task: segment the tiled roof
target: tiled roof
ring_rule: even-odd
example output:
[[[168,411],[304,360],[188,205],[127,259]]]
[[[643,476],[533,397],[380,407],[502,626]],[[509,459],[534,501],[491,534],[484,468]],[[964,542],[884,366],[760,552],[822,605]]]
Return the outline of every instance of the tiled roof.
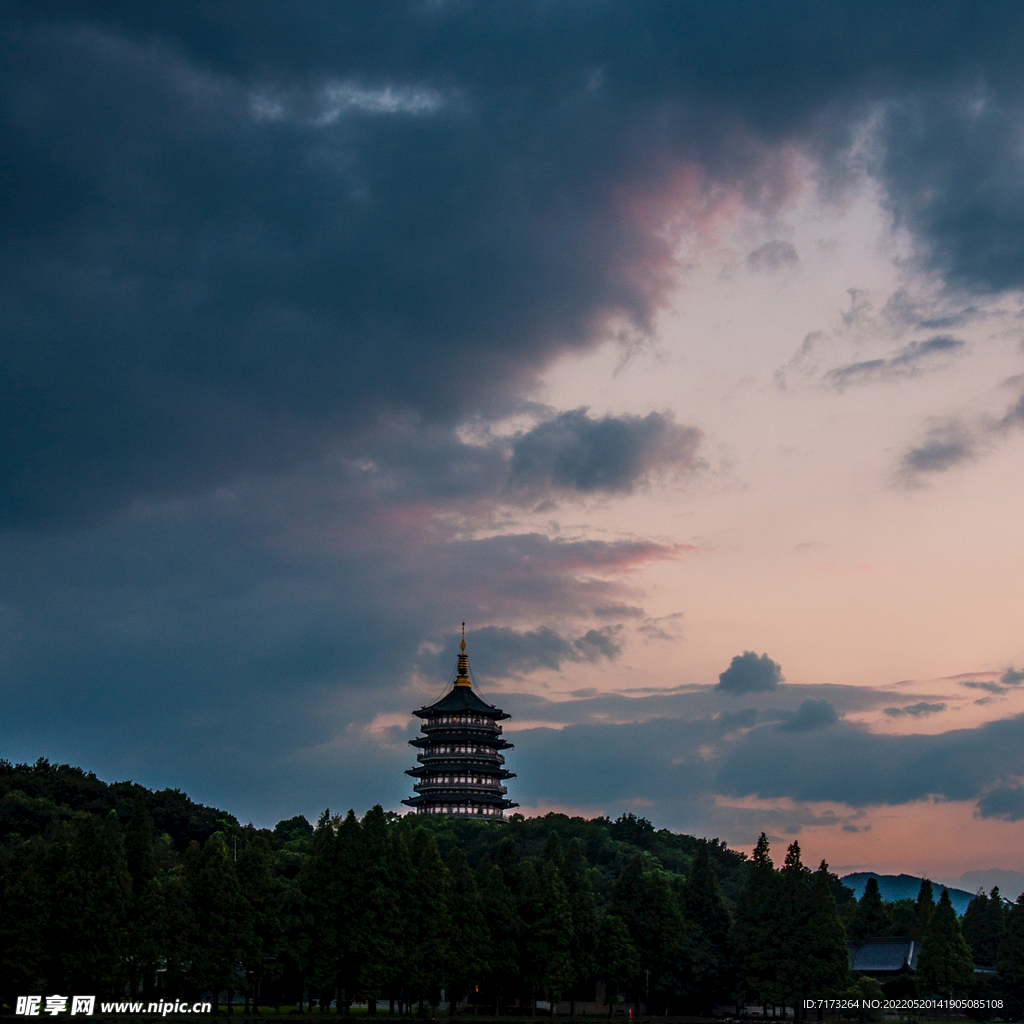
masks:
[[[902,969],[906,962],[912,971],[916,969],[919,944],[907,937],[869,938],[860,942],[847,942],[850,959],[850,969],[866,973],[896,972]]]
[[[496,720],[511,717],[498,708],[486,703],[468,686],[456,686],[438,701],[413,713],[418,717],[424,718],[429,713],[449,711],[474,711]]]

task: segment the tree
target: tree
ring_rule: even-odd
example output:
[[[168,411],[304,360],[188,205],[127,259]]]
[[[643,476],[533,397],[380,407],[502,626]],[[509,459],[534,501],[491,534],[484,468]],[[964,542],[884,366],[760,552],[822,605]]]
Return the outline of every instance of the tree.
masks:
[[[747,869],[747,878],[741,898],[738,902],[734,930],[734,947],[736,951],[738,994],[742,1000],[753,999],[764,1005],[772,997],[776,974],[776,951],[779,935],[775,914],[777,880],[766,835],[762,832]]]
[[[595,975],[598,967],[595,952],[597,940],[597,915],[594,895],[586,873],[586,861],[581,841],[575,837],[570,843],[563,859],[562,870],[569,907],[571,926],[569,941],[569,955],[572,992],[571,996],[570,1017],[575,1017],[575,988]]]
[[[377,804],[361,820],[361,869],[352,880],[353,891],[349,899],[359,892],[357,899],[362,908],[360,919],[362,954],[358,987],[367,1000],[369,1016],[376,1015],[376,997],[393,991],[399,979],[402,965],[404,923],[402,909],[402,894],[395,883],[393,850],[383,806]]]
[[[1010,1013],[1014,1019],[1018,1019],[1024,1011],[1024,893],[1021,893],[1017,900],[1012,906],[1006,920],[1006,927],[1000,944],[996,963],[998,976],[1008,999]]]
[[[52,844],[48,844],[38,835],[15,845],[5,868],[0,889],[0,995],[10,1006],[14,1006],[16,995],[46,991],[49,987],[52,968],[48,939],[56,916],[52,905],[54,897],[50,868],[53,857]]]
[[[952,906],[947,889],[943,889],[939,903],[934,909],[924,936],[918,961],[918,985],[922,992],[947,997],[959,994],[966,990],[973,979],[974,968],[970,948],[963,936],[956,913]]]
[[[917,928],[922,939],[926,932],[935,908],[932,882],[928,879],[922,879],[916,903]]]
[[[215,1013],[220,990],[227,990],[229,1000],[228,1007],[231,1013],[230,998],[237,983],[236,964],[241,960],[248,937],[248,910],[223,833],[215,832],[203,846],[201,852],[191,865],[191,889],[197,926],[192,947],[192,974],[199,986],[212,992]]]
[[[630,937],[629,931],[622,919],[613,914],[605,914],[600,917],[596,935],[596,954],[605,985],[605,1001],[611,1018],[613,1005],[639,973],[641,969],[640,956]]]
[[[805,925],[806,937],[802,982],[804,994],[820,993],[826,997],[839,995],[849,983],[848,955],[845,930],[840,920],[829,877],[828,865],[823,859],[810,886],[808,914]]]
[[[523,878],[524,883],[520,903],[520,911],[523,921],[521,948],[521,964],[523,975],[530,988],[530,998],[535,1010],[535,1001],[539,992],[548,994],[552,1002],[556,1001],[557,995],[571,983],[572,973],[569,944],[572,925],[569,903],[564,882],[555,859],[545,859],[528,863]]]
[[[77,820],[65,863],[56,881],[60,917],[57,930],[64,985],[71,991],[85,991],[89,986],[112,995],[120,991],[127,980],[125,968],[128,914],[130,909],[131,885],[121,827],[113,810],[103,818],[84,813]]]
[[[330,999],[332,989],[338,993],[337,1013],[347,1012],[358,991],[368,953],[365,917],[368,905],[367,868],[362,825],[350,808],[344,819],[337,823],[334,836],[333,885],[330,906],[335,941],[333,966],[336,973],[329,979],[325,979],[326,991],[321,993],[321,1002]]]
[[[850,927],[851,938],[860,940],[871,937],[881,937],[893,934],[893,918],[890,908],[882,900],[877,878],[873,876],[867,879],[864,892],[859,902]]]
[[[776,994],[784,1006],[788,1001],[795,1005],[799,996],[805,991],[805,972],[807,964],[809,938],[806,925],[810,910],[810,899],[808,871],[802,863],[799,843],[795,840],[789,845],[783,867],[779,873],[775,894],[774,916],[778,933],[776,957]]]
[[[730,965],[729,938],[730,923],[728,910],[722,898],[710,859],[707,841],[701,841],[682,891],[682,902],[686,921],[694,930],[688,962],[688,986],[691,997],[702,1012],[710,1010],[720,995],[729,991],[729,969]]]
[[[485,908],[489,934],[490,970],[486,988],[489,995],[493,997],[498,1013],[514,990],[518,979],[519,941],[523,928],[523,922],[518,912],[515,899],[505,881],[505,877],[499,865],[493,865],[481,876],[480,893]]]
[[[637,855],[625,867],[614,885],[611,910],[626,923],[631,939],[639,954],[642,977],[637,976],[634,989],[635,1010],[640,1014],[640,995],[644,992],[650,1009],[655,993],[665,1000],[680,987],[680,972],[684,941],[684,925],[678,904],[662,873],[656,870],[646,870],[643,855]]]
[[[451,989],[450,1002],[453,1007],[464,998],[474,996],[490,971],[489,954],[490,941],[483,906],[475,880],[463,850],[457,847],[451,858],[451,888],[450,909],[451,931],[449,938],[451,953]]]
[[[412,923],[415,931],[414,956],[410,965],[411,988],[422,1004],[426,1000],[433,1006],[440,1001],[440,990],[448,978],[450,967],[449,950],[447,938],[450,933],[450,873],[442,860],[434,837],[420,826],[413,833],[411,850],[417,906],[416,917]]]
[[[136,794],[124,839],[126,864],[131,880],[130,906],[128,915],[127,960],[129,975],[129,992],[135,995],[141,982],[145,993],[152,989],[158,964],[161,958],[160,938],[163,928],[161,921],[164,909],[161,889],[157,881],[158,869],[153,846],[153,823],[142,795]]]
[[[983,889],[970,902],[961,921],[961,926],[964,937],[970,945],[974,963],[990,967],[995,965],[1005,925],[1004,913],[998,887],[994,887],[990,896],[986,896]]]
[[[346,912],[341,910],[342,894],[339,883],[337,823],[327,808],[318,819],[309,854],[298,876],[299,885],[303,898],[304,924],[308,940],[308,959],[305,965],[306,978],[312,987],[322,992],[336,986],[339,970],[339,917]]]
[[[251,825],[244,831],[244,842],[236,866],[241,892],[247,906],[247,925],[245,929],[241,963],[245,970],[249,986],[245,998],[247,1013],[251,996],[253,1012],[259,1013],[261,987],[268,972],[268,965],[277,962],[282,928],[280,884],[272,877],[270,851],[266,838],[256,834]]]

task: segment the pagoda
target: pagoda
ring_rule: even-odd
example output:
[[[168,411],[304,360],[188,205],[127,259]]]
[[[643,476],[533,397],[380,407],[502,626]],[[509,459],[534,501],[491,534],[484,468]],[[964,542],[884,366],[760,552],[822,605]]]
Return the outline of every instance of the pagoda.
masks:
[[[422,720],[422,735],[408,742],[421,751],[417,756],[418,766],[405,772],[417,780],[413,787],[416,795],[402,801],[418,814],[438,814],[463,818],[505,821],[504,811],[519,805],[506,798],[507,789],[502,782],[515,775],[504,768],[504,758],[500,751],[513,748],[502,736],[500,721],[511,717],[500,709],[484,702],[473,690],[469,672],[464,622],[456,672],[452,689],[435,703],[412,712]]]

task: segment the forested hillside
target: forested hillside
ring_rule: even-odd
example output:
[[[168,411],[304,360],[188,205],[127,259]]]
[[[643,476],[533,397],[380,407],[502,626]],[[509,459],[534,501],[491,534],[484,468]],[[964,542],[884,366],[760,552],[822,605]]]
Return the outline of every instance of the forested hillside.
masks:
[[[247,1008],[292,1006],[307,1010],[367,1000],[370,1012],[415,1012],[438,1002],[441,991],[484,1012],[530,1011],[538,1000],[593,1000],[598,979],[608,999],[642,1002],[649,1012],[700,1012],[722,1003],[794,1005],[805,996],[870,990],[877,982],[852,979],[847,968],[846,935],[895,934],[892,907],[867,891],[859,904],[824,863],[814,872],[801,863],[799,845],[793,841],[777,870],[764,836],[751,860],[720,842],[672,833],[634,815],[587,820],[559,815],[497,823],[386,813],[378,805],[361,816],[324,813],[314,826],[298,815],[267,831],[240,825],[232,815],[196,804],[178,791],[153,792],[131,783],[106,784],[79,769],[39,762],[31,766],[0,763],[0,993],[9,1009],[18,994],[61,992],[148,998],[244,997]],[[1015,992],[1023,981],[1013,973],[1014,942],[1024,951],[1024,901],[1011,909],[965,918],[1001,966],[1000,984]],[[961,945],[960,924],[929,896],[912,922],[943,956],[951,926]],[[975,984],[967,973],[951,982],[959,991]]]

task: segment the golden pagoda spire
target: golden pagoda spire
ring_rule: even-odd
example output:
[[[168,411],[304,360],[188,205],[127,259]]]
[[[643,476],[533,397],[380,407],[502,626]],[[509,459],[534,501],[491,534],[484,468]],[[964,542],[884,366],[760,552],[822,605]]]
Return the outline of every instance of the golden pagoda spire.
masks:
[[[465,639],[465,621],[462,624],[462,638],[459,645],[460,653],[458,656],[457,673],[454,685],[470,687],[472,685],[469,677],[468,656],[466,653],[467,645]]]

